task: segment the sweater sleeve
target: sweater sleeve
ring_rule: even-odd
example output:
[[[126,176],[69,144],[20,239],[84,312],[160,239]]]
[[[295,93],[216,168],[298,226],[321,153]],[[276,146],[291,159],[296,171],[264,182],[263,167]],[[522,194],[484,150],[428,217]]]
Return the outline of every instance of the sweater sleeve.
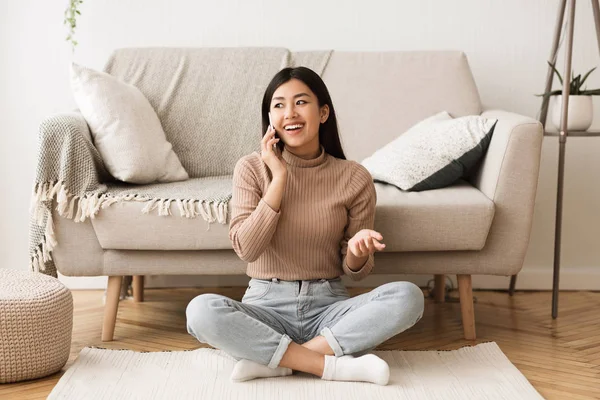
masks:
[[[356,163],[350,187],[355,194],[354,198],[349,207],[348,212],[348,222],[345,229],[344,237],[341,243],[342,269],[352,280],[357,281],[364,279],[372,270],[374,266],[374,255],[370,254],[365,263],[359,270],[355,271],[351,270],[347,264],[348,241],[358,232],[363,229],[373,229],[376,203],[377,198],[373,178],[366,168],[360,164]]]
[[[240,258],[247,262],[252,262],[259,258],[269,244],[275,232],[281,212],[275,212],[262,198],[262,189],[248,159],[242,158],[236,163],[233,176],[233,189],[231,202],[232,206],[229,234],[233,249]]]

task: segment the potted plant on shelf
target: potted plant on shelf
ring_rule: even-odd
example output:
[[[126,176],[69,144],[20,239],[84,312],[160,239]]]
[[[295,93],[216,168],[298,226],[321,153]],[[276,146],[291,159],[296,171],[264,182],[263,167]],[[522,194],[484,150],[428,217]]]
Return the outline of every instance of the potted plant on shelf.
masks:
[[[584,83],[589,76],[596,68],[595,66],[582,77],[579,75],[575,76],[572,72],[572,78],[570,82],[568,112],[567,130],[572,131],[585,131],[591,126],[593,119],[593,112],[592,95],[600,95],[600,89],[588,90],[582,88]],[[562,110],[562,89],[558,89],[535,96],[550,97],[549,108],[553,125],[559,130]],[[561,76],[554,64],[548,62],[558,77],[561,86],[564,84]]]

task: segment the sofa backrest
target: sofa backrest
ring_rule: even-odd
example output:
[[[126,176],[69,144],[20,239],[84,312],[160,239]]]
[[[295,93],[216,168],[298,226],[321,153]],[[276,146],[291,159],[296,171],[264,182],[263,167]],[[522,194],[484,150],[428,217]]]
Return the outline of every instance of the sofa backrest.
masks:
[[[459,51],[354,52],[329,50],[292,52],[284,48],[253,47],[208,48],[132,48],[115,50],[103,70],[139,88],[157,112],[167,137],[190,177],[232,175],[236,161],[243,156],[259,149],[262,130],[260,110],[263,93],[272,77],[283,67],[302,65],[309,67],[322,76],[330,92],[337,117],[343,148],[348,159],[361,161],[418,121],[445,109],[454,117],[481,113],[479,96],[465,54]]]
[[[458,51],[401,51],[379,52],[346,52],[334,51],[322,77],[330,92],[338,121],[339,132],[346,157],[360,162],[381,147],[393,140],[417,122],[441,111],[446,110],[453,117],[481,114],[482,108],[479,95],[465,53]]]
[[[262,136],[261,103],[266,87],[275,74],[286,66],[305,65],[321,75],[331,55],[332,50],[324,50],[293,53],[286,48],[268,47],[237,47],[163,48],[129,48],[115,50],[104,67],[104,71],[139,88],[156,111],[167,137],[173,148],[190,177],[205,177],[231,175],[238,159],[260,148],[260,140]]]

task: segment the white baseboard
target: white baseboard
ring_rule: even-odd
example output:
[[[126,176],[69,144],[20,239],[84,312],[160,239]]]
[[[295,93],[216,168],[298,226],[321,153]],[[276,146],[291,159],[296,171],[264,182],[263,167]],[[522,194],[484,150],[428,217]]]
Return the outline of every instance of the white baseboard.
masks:
[[[233,286],[246,286],[250,278],[244,275],[208,276],[200,275],[166,276],[147,276],[145,280],[145,287],[151,288],[170,287],[210,287]],[[598,267],[584,267],[563,269],[560,276],[559,284],[560,290],[600,290],[600,266]],[[376,287],[389,282],[404,280],[413,282],[424,289],[434,277],[430,275],[399,275],[373,274],[358,282],[352,281],[344,275],[343,280],[347,287]],[[552,290],[552,268],[528,268],[523,269],[517,278],[516,290]],[[106,288],[107,277],[72,277],[64,276],[59,273],[59,278],[69,289],[102,289]],[[482,275],[474,275],[473,280],[473,288],[493,290],[498,289],[508,289],[510,277]],[[456,275],[449,276],[456,288]]]
[[[105,289],[107,285],[107,276],[89,277],[79,277],[65,276],[58,272],[58,279],[70,289],[76,290],[79,289]]]

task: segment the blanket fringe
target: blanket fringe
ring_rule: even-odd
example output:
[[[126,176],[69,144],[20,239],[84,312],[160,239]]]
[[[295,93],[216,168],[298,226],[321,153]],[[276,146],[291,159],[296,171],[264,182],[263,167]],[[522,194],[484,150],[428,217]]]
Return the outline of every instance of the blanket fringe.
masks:
[[[114,204],[126,201],[137,201],[146,203],[141,212],[147,215],[156,208],[159,216],[172,216],[171,205],[174,201],[181,217],[190,218],[202,217],[208,224],[207,232],[210,228],[210,225],[216,221],[226,225],[227,217],[227,202],[203,202],[193,199],[164,199],[144,197],[133,194],[115,197],[108,194],[93,194],[82,196],[76,196],[70,193],[62,181],[38,183],[34,187],[30,207],[30,212],[37,225],[44,228],[44,238],[35,249],[30,260],[30,269],[35,272],[46,271],[45,263],[52,260],[51,253],[57,244],[52,213],[43,202],[56,199],[57,205],[56,209],[59,215],[75,222],[85,222],[86,218],[94,219],[101,209],[104,209]]]

